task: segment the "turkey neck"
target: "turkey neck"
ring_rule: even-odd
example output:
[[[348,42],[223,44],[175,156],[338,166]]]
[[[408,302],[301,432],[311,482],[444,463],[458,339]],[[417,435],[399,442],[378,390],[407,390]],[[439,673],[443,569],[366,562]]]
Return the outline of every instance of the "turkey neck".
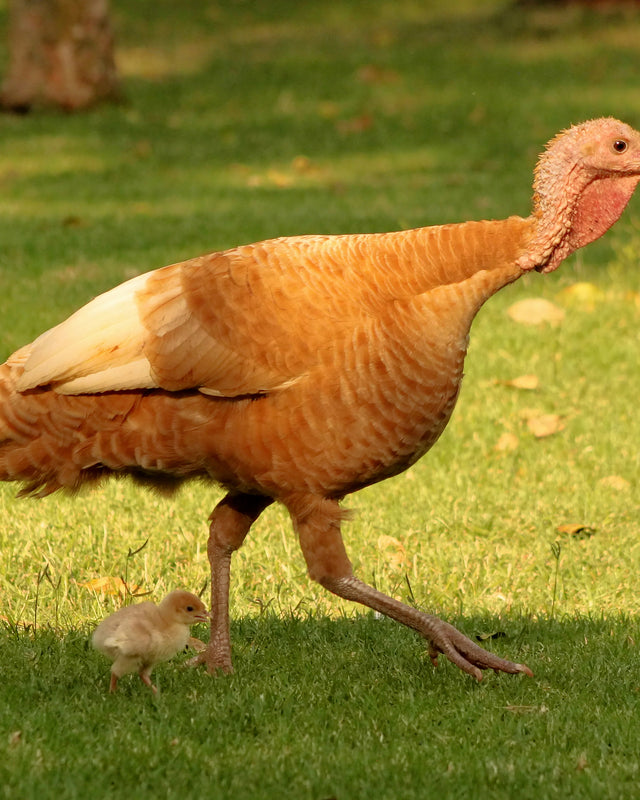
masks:
[[[390,300],[403,301],[448,286],[465,283],[480,273],[487,273],[481,281],[476,277],[474,282],[484,284],[480,305],[496,291],[519,277],[523,271],[515,262],[524,253],[533,234],[536,223],[534,217],[524,218],[514,216],[505,220],[491,221],[478,221],[421,228],[385,234],[347,237],[351,240],[350,256],[352,279],[364,301],[377,311]],[[336,244],[343,237],[335,237]]]

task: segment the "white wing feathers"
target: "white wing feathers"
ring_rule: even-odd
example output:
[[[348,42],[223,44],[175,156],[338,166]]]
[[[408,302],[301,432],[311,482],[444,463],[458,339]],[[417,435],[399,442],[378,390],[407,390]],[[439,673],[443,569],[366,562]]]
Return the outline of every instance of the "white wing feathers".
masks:
[[[68,394],[156,387],[149,362],[144,354],[144,344],[148,333],[141,322],[136,299],[137,294],[145,285],[151,273],[144,273],[97,297],[58,325],[44,333],[29,345],[16,352],[7,363],[16,365],[23,364],[24,370],[16,387],[21,391],[53,383],[57,392]]]
[[[168,390],[197,389],[204,394],[227,397],[273,390],[291,385],[300,376],[276,370],[248,355],[243,341],[232,347],[211,336],[198,318],[190,309],[181,278],[181,263],[140,275],[95,298],[58,325],[45,332],[30,344],[16,351],[7,361],[8,365],[22,370],[16,379],[16,387],[20,392],[49,385],[60,394],[89,394],[113,391],[160,388]]]
[[[240,261],[235,275],[227,259],[211,255],[144,273],[99,296],[11,356],[6,363],[16,369],[16,388],[22,391],[48,386],[60,394],[89,394],[125,390],[162,389],[167,391],[198,390],[207,395],[230,397],[274,391],[293,385],[315,362],[318,351],[303,336],[295,347],[290,336],[295,327],[273,299],[273,289],[257,280],[251,284],[249,266],[260,272],[250,257]],[[298,276],[295,272],[292,284],[296,289]],[[319,348],[324,340],[324,331],[319,338]],[[246,261],[246,275],[241,269]]]

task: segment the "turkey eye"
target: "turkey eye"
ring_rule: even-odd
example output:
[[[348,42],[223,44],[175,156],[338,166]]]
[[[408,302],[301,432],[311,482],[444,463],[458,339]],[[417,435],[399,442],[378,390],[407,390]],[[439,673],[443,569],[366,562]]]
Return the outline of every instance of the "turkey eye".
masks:
[[[186,609],[188,612],[192,612],[194,609],[194,607],[192,606],[187,606]]]
[[[627,142],[623,140],[616,140],[613,144],[613,150],[617,153],[621,153],[625,152],[628,146]]]

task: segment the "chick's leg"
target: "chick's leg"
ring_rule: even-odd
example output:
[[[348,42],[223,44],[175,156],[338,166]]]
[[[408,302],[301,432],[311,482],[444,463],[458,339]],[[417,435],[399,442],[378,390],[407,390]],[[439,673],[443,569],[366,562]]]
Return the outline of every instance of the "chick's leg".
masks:
[[[208,672],[212,674],[219,669],[227,673],[233,672],[232,665],[229,626],[229,596],[231,556],[242,544],[251,526],[263,510],[272,502],[271,498],[254,495],[230,493],[217,505],[210,517],[210,530],[208,542],[208,553],[211,569],[211,633],[210,640],[204,651],[190,660],[190,664],[205,664]]]
[[[287,503],[297,530],[310,577],[336,595],[365,605],[417,631],[429,642],[429,650],[432,663],[437,666],[438,653],[442,653],[454,664],[480,681],[483,669],[532,675],[528,666],[503,659],[483,649],[450,625],[437,617],[423,612],[385,595],[354,576],[344,546],[340,530],[341,513],[336,501],[314,498],[295,499]]]
[[[143,683],[151,689],[154,694],[157,694],[158,691],[156,686],[152,682],[150,678],[150,668],[144,668],[139,671],[139,676]]]

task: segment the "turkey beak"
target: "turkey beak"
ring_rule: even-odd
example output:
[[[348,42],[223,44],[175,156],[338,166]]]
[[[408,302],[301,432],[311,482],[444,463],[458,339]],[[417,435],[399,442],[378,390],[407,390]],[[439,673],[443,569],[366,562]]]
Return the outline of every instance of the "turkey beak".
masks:
[[[197,615],[196,616],[196,620],[202,622],[209,622],[212,618],[212,616],[210,612],[203,611],[205,612],[201,612]]]

